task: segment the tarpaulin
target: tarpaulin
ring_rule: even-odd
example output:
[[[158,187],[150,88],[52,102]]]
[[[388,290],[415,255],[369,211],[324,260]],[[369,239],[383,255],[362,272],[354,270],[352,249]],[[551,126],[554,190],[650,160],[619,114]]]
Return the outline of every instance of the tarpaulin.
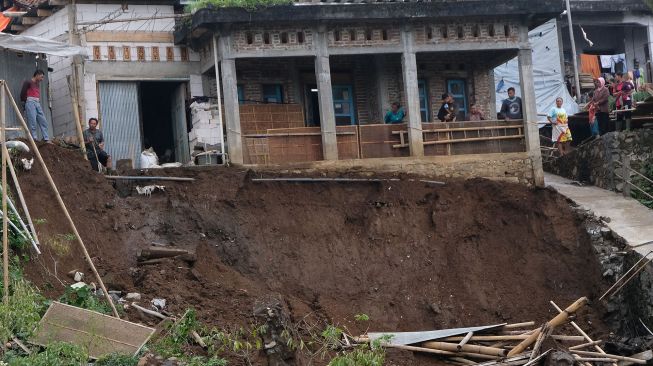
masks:
[[[54,41],[47,39],[38,37],[17,35],[13,35],[5,33],[0,33],[0,48],[4,48],[19,51],[34,53],[41,53],[51,55],[64,57],[80,55],[81,56],[86,56],[86,49],[82,47],[69,45],[65,43]]]
[[[569,93],[564,82],[564,72],[561,68],[561,62],[556,21],[553,19],[529,32],[529,40],[532,47],[533,69],[537,110],[538,114],[548,114],[555,105],[556,97],[562,97],[564,102],[563,106],[569,115],[573,115],[579,111],[579,107]],[[515,58],[495,69],[496,101],[496,109],[500,110],[502,101],[507,98],[507,89],[514,86],[517,95],[521,97],[518,60]],[[541,115],[537,118],[542,123],[546,122],[546,117]]]

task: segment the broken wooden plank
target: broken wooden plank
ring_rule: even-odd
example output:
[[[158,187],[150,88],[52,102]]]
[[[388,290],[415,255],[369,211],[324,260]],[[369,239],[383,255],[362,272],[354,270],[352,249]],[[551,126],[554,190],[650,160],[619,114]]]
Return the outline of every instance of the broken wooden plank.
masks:
[[[150,248],[141,250],[138,256],[138,261],[141,262],[149,260],[178,257],[180,256],[184,257],[181,259],[191,262],[197,261],[196,260],[195,254],[188,251],[184,249],[164,248],[160,247],[148,247]]]
[[[470,341],[512,341],[525,340],[532,335],[529,334],[524,334],[520,335],[494,335],[482,336],[476,335],[471,337]],[[581,336],[556,335],[552,335],[551,338],[560,341],[581,342],[585,340],[585,338]],[[456,336],[441,339],[442,341],[455,342],[461,341],[464,337]]]
[[[75,344],[84,347],[92,359],[96,359],[107,354],[114,353],[133,355],[137,354],[153,333],[155,329],[107,315],[57,302],[53,302],[50,306],[41,320],[36,335],[29,342],[46,348],[51,342],[57,341]]]
[[[467,343],[473,335],[474,333],[470,331],[458,344],[457,347],[457,351],[460,352],[462,351],[463,346],[467,344]]]

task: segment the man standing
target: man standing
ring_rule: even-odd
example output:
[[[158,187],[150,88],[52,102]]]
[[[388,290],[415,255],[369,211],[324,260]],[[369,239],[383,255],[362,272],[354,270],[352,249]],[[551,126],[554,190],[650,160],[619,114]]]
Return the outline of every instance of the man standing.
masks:
[[[48,129],[47,121],[43,112],[40,102],[40,83],[44,78],[44,71],[39,69],[35,71],[31,79],[24,81],[21,91],[20,97],[25,107],[25,113],[33,140],[37,140],[37,124],[39,128],[44,141],[49,142]]]
[[[442,95],[442,104],[437,115],[438,119],[442,122],[451,122],[455,120],[455,108],[453,103],[454,101],[453,97],[450,94],[446,93]]]
[[[99,171],[98,163],[104,165],[107,169],[111,169],[112,165],[111,156],[104,151],[104,140],[102,132],[97,127],[99,121],[95,118],[89,118],[89,128],[83,132],[84,142],[86,147],[87,155],[93,169]]]
[[[523,119],[522,108],[522,101],[520,97],[515,97],[515,90],[512,86],[508,90],[508,99],[503,100],[500,112],[500,114],[505,120],[518,119]]]

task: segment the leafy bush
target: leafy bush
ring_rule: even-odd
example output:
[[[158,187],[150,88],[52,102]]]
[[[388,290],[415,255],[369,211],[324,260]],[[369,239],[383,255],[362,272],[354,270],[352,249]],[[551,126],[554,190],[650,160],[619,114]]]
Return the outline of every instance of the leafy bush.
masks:
[[[12,357],[12,355],[7,356],[4,361],[10,366],[83,366],[87,365],[88,357],[86,350],[79,346],[67,343],[57,342],[49,345],[43,352],[30,354],[28,357]]]
[[[205,8],[243,8],[249,10],[253,10],[278,5],[288,5],[294,2],[291,0],[196,0],[187,6],[186,10],[189,12],[193,12]]]
[[[10,283],[10,289],[11,291],[8,304],[0,303],[0,341],[4,341],[9,339],[14,336],[25,339],[32,335],[45,309],[45,300],[31,284],[22,278],[13,278]]]
[[[67,287],[64,294],[60,297],[59,301],[66,304],[102,313],[107,314],[111,314],[112,310],[110,306],[107,302],[100,299],[94,295],[91,288],[87,285],[75,288]]]

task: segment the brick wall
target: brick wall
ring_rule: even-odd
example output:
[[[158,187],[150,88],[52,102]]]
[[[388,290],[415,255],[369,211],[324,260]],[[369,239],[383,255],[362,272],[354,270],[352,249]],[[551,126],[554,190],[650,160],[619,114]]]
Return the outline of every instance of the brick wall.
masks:
[[[243,134],[263,134],[267,133],[269,129],[276,129],[305,127],[303,111],[302,106],[295,104],[254,104],[250,105],[241,105],[239,109],[240,111],[241,130]]]
[[[415,27],[414,35],[416,44],[443,43],[454,43],[478,41],[487,42],[505,42],[506,40],[517,41],[518,37],[519,25],[514,23],[497,21],[495,22],[463,23],[435,24],[425,24]]]
[[[406,103],[403,82],[401,60],[399,55],[362,55],[358,56],[330,56],[330,63],[332,78],[332,85],[353,85],[355,111],[358,124],[368,124],[383,123],[383,117],[392,102],[399,101],[404,107]],[[418,70],[418,79],[426,81],[429,106],[430,121],[437,121],[437,113],[441,104],[441,95],[446,92],[448,79],[463,79],[466,83],[467,104],[477,103],[487,118],[492,118],[493,110],[492,102],[493,82],[491,78],[491,69],[478,60],[482,58],[484,54],[441,53],[443,54],[418,54],[417,60]],[[237,84],[243,88],[246,103],[254,103],[263,101],[263,84],[282,84],[284,103],[301,104],[305,108],[304,101],[307,86],[315,84],[313,59],[307,57],[288,59],[247,59],[237,60]],[[208,73],[203,77],[205,93],[215,97],[215,79],[213,73]]]

